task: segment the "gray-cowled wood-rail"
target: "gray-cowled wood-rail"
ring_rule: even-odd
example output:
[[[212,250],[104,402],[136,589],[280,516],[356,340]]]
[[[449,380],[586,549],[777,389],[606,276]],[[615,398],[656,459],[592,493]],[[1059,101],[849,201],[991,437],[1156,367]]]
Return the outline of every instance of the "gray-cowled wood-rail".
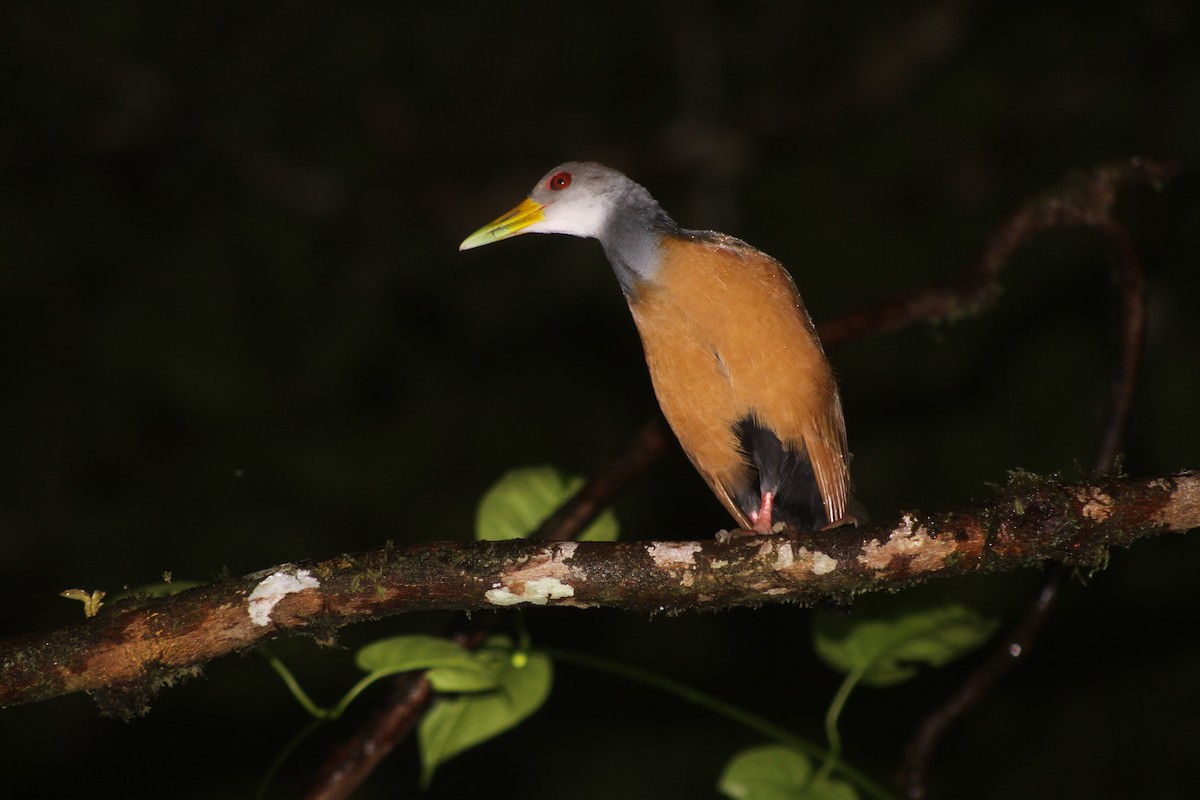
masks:
[[[655,392],[664,415],[690,460],[742,528],[766,534],[780,524],[802,532],[851,522],[847,444],[841,402],[834,376],[792,278],[779,262],[738,239],[715,232],[683,229],[668,216],[647,190],[619,172],[594,162],[567,162],[546,173],[524,202],[462,241],[462,251],[523,233],[559,233],[599,240],[617,276],[640,335]]]

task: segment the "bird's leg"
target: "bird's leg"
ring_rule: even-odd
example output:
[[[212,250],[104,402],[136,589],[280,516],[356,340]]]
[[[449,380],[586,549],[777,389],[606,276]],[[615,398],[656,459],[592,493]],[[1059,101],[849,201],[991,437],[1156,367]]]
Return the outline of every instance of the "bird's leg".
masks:
[[[774,492],[764,492],[761,494],[760,509],[756,512],[750,511],[750,517],[753,524],[753,530],[757,533],[764,534],[768,534],[772,533],[773,522],[772,521],[773,512]]]
[[[749,515],[752,525],[752,529],[742,529],[724,530],[716,533],[718,543],[729,544],[733,539],[747,536],[766,535],[775,533],[773,519],[774,492],[763,492],[761,496],[760,507],[757,511],[750,511]]]

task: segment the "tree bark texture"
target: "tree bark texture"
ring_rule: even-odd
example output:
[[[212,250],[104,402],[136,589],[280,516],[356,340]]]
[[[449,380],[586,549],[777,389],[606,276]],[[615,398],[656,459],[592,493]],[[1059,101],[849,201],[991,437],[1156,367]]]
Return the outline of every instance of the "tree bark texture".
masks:
[[[906,513],[890,524],[843,528],[794,536],[738,536],[698,541],[638,541],[611,543],[512,541],[439,543],[382,549],[319,561],[282,565],[240,578],[228,579],[166,597],[125,600],[105,606],[97,616],[67,628],[0,641],[0,704],[8,706],[86,690],[116,714],[138,713],[154,690],[191,674],[211,659],[290,634],[326,635],[349,623],[405,612],[441,609],[475,610],[525,606],[611,607],[653,613],[781,603],[848,602],[855,594],[970,573],[1008,570],[1052,561],[1092,569],[1102,567],[1109,549],[1154,535],[1200,527],[1200,473],[1192,471],[1151,478],[1105,478],[1070,484],[1019,473],[989,501],[961,510],[934,514]]]

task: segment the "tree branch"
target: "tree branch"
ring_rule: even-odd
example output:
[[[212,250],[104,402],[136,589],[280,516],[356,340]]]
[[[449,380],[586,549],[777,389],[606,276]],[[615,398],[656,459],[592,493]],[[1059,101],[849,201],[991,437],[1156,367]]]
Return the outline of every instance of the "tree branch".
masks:
[[[982,571],[1004,571],[1049,561],[1099,567],[1108,549],[1154,535],[1200,527],[1200,474],[1191,471],[1157,478],[1096,480],[1072,484],[1020,474],[990,502],[934,516],[908,512],[893,524],[810,533],[791,539],[779,536],[686,542],[550,543],[523,540],[392,547],[320,561],[291,564],[163,597],[117,602],[85,622],[46,634],[22,636],[0,642],[0,704],[7,706],[82,691],[93,692],[110,711],[137,714],[151,692],[193,672],[206,661],[292,633],[322,635],[350,623],[398,613],[440,609],[480,610],[526,604],[583,607],[603,606],[641,611],[710,610],[775,602],[844,601],[858,593]]]
[[[1131,157],[1066,176],[1059,184],[1027,201],[991,234],[977,259],[944,283],[898,293],[818,324],[819,337],[827,348],[852,340],[899,329],[916,322],[949,322],[977,313],[992,302],[999,293],[998,275],[1019,248],[1044,230],[1063,227],[1087,227],[1099,230],[1113,239],[1118,251],[1131,244],[1123,230],[1115,232],[1112,211],[1119,190],[1136,186],[1161,187],[1180,171],[1179,162]],[[1119,259],[1133,254],[1132,249],[1118,253]]]

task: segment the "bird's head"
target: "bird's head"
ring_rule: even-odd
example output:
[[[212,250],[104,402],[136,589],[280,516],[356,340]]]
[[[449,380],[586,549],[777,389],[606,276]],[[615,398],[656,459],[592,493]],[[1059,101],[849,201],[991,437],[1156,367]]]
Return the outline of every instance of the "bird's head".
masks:
[[[560,233],[586,238],[600,238],[608,225],[616,209],[623,204],[650,197],[645,190],[616,170],[591,162],[568,162],[554,168],[539,180],[527,198],[510,211],[473,233],[461,243],[459,250],[468,250],[523,233]]]

